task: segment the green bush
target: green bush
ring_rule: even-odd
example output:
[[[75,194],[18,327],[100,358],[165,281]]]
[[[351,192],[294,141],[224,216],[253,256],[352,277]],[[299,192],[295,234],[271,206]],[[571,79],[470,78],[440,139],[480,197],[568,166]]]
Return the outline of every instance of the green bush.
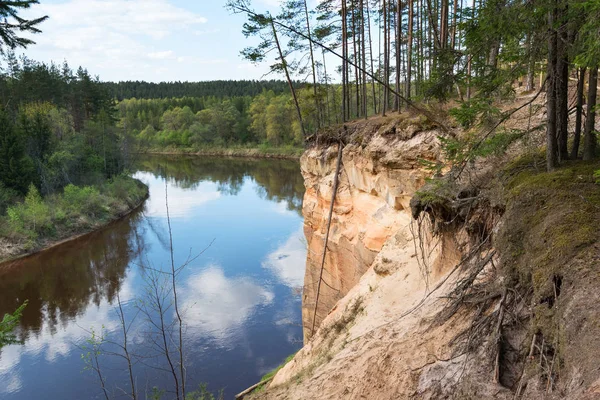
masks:
[[[8,208],[7,212],[9,219],[9,223],[14,231],[30,238],[36,238],[39,234],[52,232],[52,220],[49,206],[43,200],[39,192],[35,186],[31,184],[27,195],[23,203]]]
[[[70,184],[65,187],[63,195],[63,205],[65,209],[73,213],[79,213],[91,216],[96,216],[104,212],[104,210],[100,193],[96,188],[90,186],[80,187]]]

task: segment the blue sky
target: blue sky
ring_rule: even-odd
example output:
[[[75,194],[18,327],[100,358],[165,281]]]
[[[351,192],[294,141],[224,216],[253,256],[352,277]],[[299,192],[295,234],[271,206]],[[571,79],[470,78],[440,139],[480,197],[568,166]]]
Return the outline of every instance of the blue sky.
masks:
[[[241,15],[231,15],[224,7],[226,0],[40,0],[41,4],[35,6],[27,12],[28,17],[47,15],[51,18],[41,26],[43,33],[33,37],[37,44],[29,47],[24,54],[35,60],[61,62],[66,59],[72,67],[83,66],[103,80],[192,81],[222,79],[260,79],[268,70],[267,64],[255,66],[240,58],[239,53],[242,48],[255,43],[255,39],[247,39],[242,35],[241,30],[245,17]],[[253,0],[254,7],[258,10],[274,9],[280,0]]]

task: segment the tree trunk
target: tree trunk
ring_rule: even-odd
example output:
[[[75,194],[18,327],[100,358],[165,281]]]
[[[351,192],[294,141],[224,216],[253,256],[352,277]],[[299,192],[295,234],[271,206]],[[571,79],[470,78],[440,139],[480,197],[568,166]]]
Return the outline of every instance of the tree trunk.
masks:
[[[468,57],[467,66],[467,80],[466,97],[468,102],[471,98],[471,94],[472,88],[471,89],[472,69],[472,62],[473,54],[468,54],[467,57]],[[475,17],[475,0],[473,0],[472,3],[471,16],[471,20],[474,21]]]
[[[383,34],[384,50],[383,83],[384,81],[383,95],[382,116],[386,117],[386,113],[388,105],[388,91],[387,87],[389,83],[388,68],[388,51],[387,28],[388,23],[387,12],[387,5],[386,0],[383,0],[382,12],[383,14]]]
[[[556,134],[557,132],[556,87],[557,41],[557,34],[554,28],[555,10],[548,11],[548,24],[549,28],[548,39],[548,56],[547,105],[547,131],[546,136],[547,148],[546,152],[547,160],[547,170],[551,172],[558,164],[557,154],[558,146]]]
[[[300,126],[303,139],[307,138],[306,137],[301,111],[297,97],[288,69],[287,65],[278,37],[273,20],[271,20],[271,25],[274,38],[277,47],[281,62],[294,102]]]
[[[457,25],[458,5],[458,0],[454,0],[453,7],[453,16],[452,31],[451,46],[452,50],[455,50],[456,44]]]
[[[359,55],[359,47],[357,47],[357,38],[356,19],[355,8],[356,8],[354,0],[352,0],[352,10],[351,14],[352,22],[353,53],[354,59],[355,73],[356,95],[356,116],[360,118],[360,76],[358,68],[359,63],[358,59]]]
[[[535,66],[535,60],[532,53],[533,43],[533,33],[528,33],[526,39],[526,43],[527,49],[529,53],[529,58],[527,74],[526,83],[526,91],[530,91],[534,90]]]
[[[574,138],[573,145],[570,156],[571,159],[577,159],[578,157],[581,135],[582,122],[583,110],[583,103],[585,83],[585,75],[586,69],[584,66],[583,68],[579,68],[578,73],[577,95],[576,112],[576,117]]]
[[[592,160],[596,155],[595,119],[596,113],[595,109],[597,102],[598,69],[597,65],[590,69],[588,87],[587,112],[584,136],[584,141],[583,160]]]
[[[317,126],[316,125],[317,131],[321,126],[321,107],[318,95],[317,88],[317,82],[315,62],[310,24],[309,14],[306,0],[304,0],[304,7],[308,40],[309,44],[310,57],[311,63],[313,83],[313,92],[315,104],[316,109],[315,110]]]
[[[342,16],[341,14],[342,22],[342,52],[343,56],[342,63],[342,122],[346,122],[347,118],[347,60],[347,40],[346,36],[347,34],[346,23],[347,17],[346,0],[342,0]]]
[[[366,4],[367,20],[368,25],[369,47],[370,60],[371,70],[371,74],[373,77],[375,73],[374,68],[373,51],[372,40],[371,21],[370,16],[369,1],[367,0]],[[374,114],[377,114],[377,103],[375,87],[375,80],[371,79],[372,92],[373,100]]]
[[[407,52],[406,85],[406,98],[410,100],[411,98],[412,61],[412,52],[413,30],[413,0],[408,0],[408,21],[407,44]],[[407,106],[408,109],[408,103]]]
[[[366,61],[366,40],[365,29],[364,6],[364,0],[360,0],[360,17],[361,37],[362,47],[361,45],[362,53],[362,102],[363,114],[366,120],[368,118],[367,99],[367,89],[366,68],[367,70]]]
[[[401,42],[402,38],[401,9],[401,0],[396,0],[396,22],[395,26],[396,34],[396,82],[395,80],[396,88],[396,92],[401,94],[400,84],[401,62]],[[394,110],[398,112],[400,109],[400,98],[396,94],[394,104]]]
[[[568,159],[568,93],[568,56],[567,52],[568,40],[567,27],[564,22],[558,33],[557,48],[558,52],[557,57],[556,84],[557,106],[557,131],[559,162]],[[560,13],[559,17],[559,21],[563,21],[565,15],[567,11],[565,4],[561,4],[558,11]]]

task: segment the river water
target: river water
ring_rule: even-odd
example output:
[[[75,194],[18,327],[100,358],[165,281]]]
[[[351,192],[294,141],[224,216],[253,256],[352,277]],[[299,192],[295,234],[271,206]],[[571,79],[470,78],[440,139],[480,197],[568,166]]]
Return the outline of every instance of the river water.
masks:
[[[14,309],[25,300],[29,302],[18,330],[24,344],[7,346],[0,351],[0,399],[82,399],[105,398],[96,372],[85,365],[94,360],[91,340],[93,332],[102,339],[98,362],[110,398],[125,398],[130,386],[125,361],[119,356],[123,335],[117,307],[119,298],[122,303],[139,399],[156,389],[164,391],[164,399],[174,398],[174,382],[170,374],[157,324],[160,318],[149,293],[154,281],[164,290],[165,271],[171,268],[165,194],[167,189],[172,232],[175,267],[186,265],[177,276],[179,303],[184,319],[184,348],[188,392],[204,382],[211,391],[223,390],[227,399],[254,383],[302,346],[301,297],[306,254],[301,208],[304,189],[298,163],[293,161],[156,156],[140,159],[135,176],[150,186],[150,196],[141,209],[102,230],[34,256],[0,267],[0,316]],[[165,291],[163,316],[168,330],[175,318],[169,291]],[[167,343],[176,360],[177,329]]]

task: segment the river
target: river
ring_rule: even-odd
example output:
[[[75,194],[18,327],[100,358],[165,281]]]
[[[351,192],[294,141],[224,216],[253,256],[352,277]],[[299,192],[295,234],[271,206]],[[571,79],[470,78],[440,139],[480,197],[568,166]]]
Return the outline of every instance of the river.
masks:
[[[138,395],[142,399],[155,388],[165,391],[164,399],[173,398],[173,382],[161,349],[156,323],[158,317],[147,294],[153,276],[160,281],[170,267],[169,235],[165,196],[167,189],[175,266],[187,264],[178,275],[177,289],[184,322],[184,347],[188,392],[204,382],[211,391],[223,390],[226,399],[254,383],[302,345],[301,300],[306,254],[301,211],[304,188],[298,162],[286,160],[268,160],[151,156],[140,159],[134,176],[149,185],[150,197],[139,210],[99,231],[22,260],[0,266],[0,316],[29,300],[18,331],[24,345],[11,345],[0,350],[0,399],[83,399],[104,398],[97,373],[85,366],[93,331],[104,339],[98,359],[110,398],[125,398],[130,386],[125,361],[117,355],[123,335],[117,308],[119,298],[123,306]],[[167,324],[176,319],[172,305],[164,313]],[[179,359],[170,341],[173,358]],[[169,306],[171,296],[166,296],[165,306]]]

